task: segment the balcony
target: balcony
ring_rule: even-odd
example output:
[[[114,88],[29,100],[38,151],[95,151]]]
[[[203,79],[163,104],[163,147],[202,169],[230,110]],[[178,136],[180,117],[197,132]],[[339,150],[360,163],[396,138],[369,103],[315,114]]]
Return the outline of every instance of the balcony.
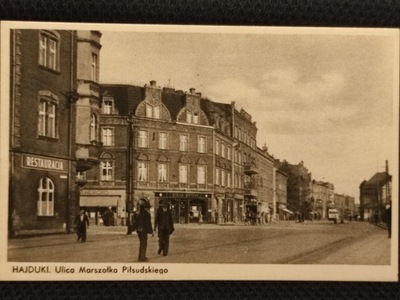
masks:
[[[245,164],[244,167],[244,173],[248,175],[252,175],[260,173],[259,172],[258,168],[255,165],[251,164]]]
[[[79,172],[83,172],[88,170],[92,168],[99,163],[100,147],[99,143],[97,144],[93,143],[89,145],[85,144],[77,144],[76,156],[77,162],[77,171]]]
[[[244,195],[250,197],[258,197],[258,193],[257,186],[254,182],[249,182],[244,184]]]

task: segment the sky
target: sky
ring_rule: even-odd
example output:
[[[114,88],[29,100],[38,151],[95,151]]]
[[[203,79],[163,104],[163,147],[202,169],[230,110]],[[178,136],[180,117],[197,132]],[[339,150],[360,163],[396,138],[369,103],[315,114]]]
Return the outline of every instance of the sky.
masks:
[[[397,117],[393,117],[394,90],[395,56],[396,50],[393,35],[384,34],[380,31],[325,31],[296,33],[292,31],[245,31],[225,33],[217,29],[212,32],[172,32],[138,32],[102,31],[100,65],[100,82],[105,83],[118,83],[142,85],[156,79],[158,86],[171,86],[178,90],[188,91],[192,87],[214,101],[225,103],[235,101],[237,109],[243,108],[251,114],[258,127],[257,144],[261,148],[265,143],[273,157],[296,164],[302,160],[314,179],[331,182],[335,185],[335,192],[352,196],[359,200],[359,183],[372,177],[374,173],[384,171],[385,160],[389,160],[389,169],[394,166],[393,157],[398,150],[393,145],[393,132],[397,125]]]

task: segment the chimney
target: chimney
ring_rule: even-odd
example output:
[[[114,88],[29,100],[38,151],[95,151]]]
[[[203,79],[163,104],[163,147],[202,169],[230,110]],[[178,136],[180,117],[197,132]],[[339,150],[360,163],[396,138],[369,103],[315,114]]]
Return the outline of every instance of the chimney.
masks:
[[[195,88],[190,88],[189,90],[191,94],[195,94]]]
[[[389,174],[389,170],[388,161],[387,159],[385,162],[385,168],[386,174]]]
[[[155,80],[151,80],[150,83],[151,88],[152,87],[156,87],[156,81]]]

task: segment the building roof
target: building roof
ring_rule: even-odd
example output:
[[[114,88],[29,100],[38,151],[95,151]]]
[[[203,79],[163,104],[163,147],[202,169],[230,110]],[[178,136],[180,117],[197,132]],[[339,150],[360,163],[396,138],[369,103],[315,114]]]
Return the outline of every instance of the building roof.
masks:
[[[376,186],[377,185],[383,185],[390,181],[391,181],[391,175],[390,175],[385,172],[377,172],[379,173],[375,173],[365,184],[366,185]]]

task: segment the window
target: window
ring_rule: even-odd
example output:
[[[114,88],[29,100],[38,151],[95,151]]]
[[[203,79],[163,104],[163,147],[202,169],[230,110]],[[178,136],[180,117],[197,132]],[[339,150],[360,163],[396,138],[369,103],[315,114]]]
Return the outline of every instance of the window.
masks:
[[[159,134],[159,149],[167,149],[167,133],[162,132],[160,133]]]
[[[147,131],[141,130],[139,130],[139,141],[138,146],[144,148],[144,147],[148,147],[148,136]]]
[[[219,146],[220,148],[219,140],[216,140],[215,145],[215,154],[218,155],[219,155]]]
[[[215,184],[218,185],[220,184],[220,171],[217,167],[216,169],[215,180]]]
[[[97,139],[97,118],[95,114],[93,114],[91,115],[90,128],[90,141],[96,141]]]
[[[144,162],[140,161],[139,163],[138,161],[138,181],[147,181],[148,179],[148,166],[146,162]]]
[[[224,188],[225,184],[225,171],[223,170],[221,170],[221,186],[223,186]]]
[[[111,161],[102,161],[101,164],[101,180],[106,181],[112,181],[113,179],[113,162]]]
[[[231,188],[231,174],[229,171],[227,174],[227,187],[230,188]]]
[[[159,119],[160,117],[160,110],[159,106],[153,106],[147,103],[146,104],[146,117],[148,118],[152,118]]]
[[[158,182],[166,182],[167,180],[167,165],[165,164],[158,164]]]
[[[204,137],[199,137],[198,140],[198,152],[201,153],[206,153],[206,138]]]
[[[197,168],[197,183],[200,184],[205,184],[205,178],[206,166],[200,166],[200,164]]]
[[[188,136],[186,135],[180,135],[180,143],[179,150],[182,151],[187,151],[188,141]]]
[[[230,160],[231,160],[231,148],[229,147],[227,147],[227,159]]]
[[[47,99],[45,98],[40,98],[39,101],[39,110],[38,131],[38,135],[40,136],[44,136],[54,138],[56,138],[56,105]]]
[[[186,114],[186,122],[188,123],[192,123],[192,116],[191,112],[187,111]]]
[[[194,124],[198,124],[199,122],[199,117],[198,113],[195,113],[193,116],[193,122]]]
[[[188,166],[186,165],[179,165],[179,183],[187,183],[188,181]]]
[[[39,184],[38,191],[37,214],[39,216],[53,216],[54,214],[54,194],[55,190],[54,185],[51,179],[47,177],[45,177],[40,179]]]
[[[39,64],[50,69],[54,70],[58,70],[58,55],[59,39],[54,33],[42,31],[40,32],[39,53]]]
[[[113,146],[114,144],[114,129],[112,128],[102,128],[102,141],[104,146]]]
[[[107,97],[103,98],[102,108],[103,114],[112,114],[113,100],[114,99],[110,97]]]
[[[221,156],[225,158],[225,144],[223,143],[221,143]]]
[[[95,82],[99,81],[98,80],[98,58],[97,54],[93,53],[92,54],[91,72],[91,80]]]

